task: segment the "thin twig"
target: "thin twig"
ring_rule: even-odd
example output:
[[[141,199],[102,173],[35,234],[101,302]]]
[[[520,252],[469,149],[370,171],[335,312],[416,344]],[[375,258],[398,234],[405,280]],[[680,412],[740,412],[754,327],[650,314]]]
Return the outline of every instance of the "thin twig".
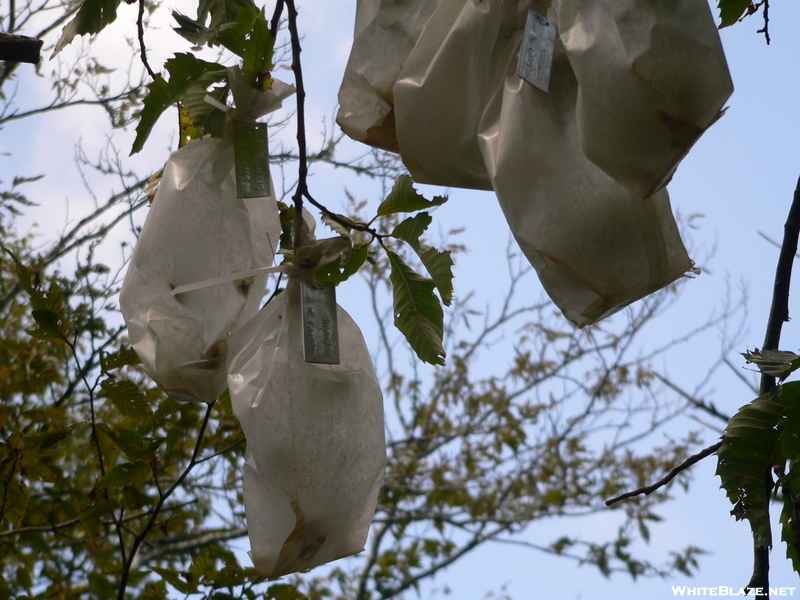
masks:
[[[298,162],[298,178],[297,187],[293,198],[295,213],[294,248],[297,249],[300,245],[299,229],[297,225],[302,217],[303,198],[307,199],[315,207],[336,222],[345,227],[369,233],[375,238],[381,238],[377,231],[365,225],[357,224],[344,219],[331,211],[312,197],[307,187],[308,165],[307,146],[305,132],[305,90],[300,55],[302,50],[297,25],[297,12],[294,0],[281,0],[280,4],[285,4],[287,9],[292,55],[292,68],[295,78],[297,102],[296,118],[297,122]],[[279,18],[278,8],[276,5],[276,14]],[[275,27],[275,16],[271,25]]]
[[[765,37],[766,43],[768,46],[771,40],[769,33],[769,0],[763,0],[762,4],[763,8],[763,18],[764,24],[763,28],[757,31],[757,33],[763,33]]]
[[[680,473],[709,455],[714,454],[722,445],[722,441],[715,444],[690,457],[681,464],[672,469],[664,478],[655,483],[621,495],[608,500],[604,503],[609,506],[626,499],[640,495],[648,495],[667,484]]]
[[[145,0],[139,0],[139,6],[137,22],[138,36],[141,60],[145,68],[152,79],[155,80],[156,75],[149,64],[146,53],[146,47],[144,39],[144,18]]]
[[[288,27],[290,32],[292,59],[291,67],[295,78],[297,102],[296,118],[297,122],[298,162],[298,183],[293,199],[295,211],[294,224],[293,246],[296,252],[301,245],[300,226],[302,219],[303,197],[308,194],[307,185],[307,176],[308,172],[305,130],[305,92],[300,54],[302,50],[297,25],[297,18],[298,14],[293,0],[285,0],[288,16]]]
[[[719,412],[715,406],[700,399],[695,398],[668,379],[655,371],[653,375],[664,384],[682,397],[693,406],[726,423],[730,420],[730,416],[723,413]]]
[[[198,462],[198,456],[209,420],[216,401],[209,403],[200,428],[190,462],[178,478],[166,492],[159,495],[159,499],[152,511],[150,518],[140,533],[135,537],[128,556],[128,560],[124,562],[124,566],[119,589],[118,600],[124,600],[128,581],[138,549],[154,525],[157,518],[166,501],[188,475]]]

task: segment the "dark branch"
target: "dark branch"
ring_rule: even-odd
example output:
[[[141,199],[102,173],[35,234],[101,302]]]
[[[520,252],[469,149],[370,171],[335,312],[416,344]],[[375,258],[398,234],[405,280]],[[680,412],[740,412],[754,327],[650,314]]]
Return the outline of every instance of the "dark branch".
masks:
[[[757,33],[764,33],[766,44],[769,45],[771,40],[769,33],[769,0],[763,0],[762,4],[763,8],[763,20],[764,24],[763,28],[757,31]]]
[[[778,350],[783,323],[789,321],[789,310],[788,306],[792,269],[798,245],[798,237],[800,233],[800,179],[799,177],[787,219],[784,225],[784,235],[775,275],[772,301],[763,346],[765,350]],[[769,548],[763,547],[754,538],[754,565],[752,577],[746,588],[769,588]],[[775,386],[776,382],[774,377],[762,373],[761,380],[760,395],[768,394]],[[771,496],[773,486],[772,469],[768,468],[765,474],[765,489],[767,499]],[[765,0],[765,20],[768,4]],[[765,33],[769,39],[766,29],[767,20],[765,23]]]
[[[648,495],[667,484],[680,473],[709,455],[714,454],[722,445],[722,441],[715,444],[690,457],[681,464],[672,469],[665,477],[650,486],[646,486],[608,500],[604,503],[609,506],[626,499],[640,495]]]
[[[152,79],[155,80],[156,76],[148,61],[146,53],[146,47],[144,39],[144,16],[145,0],[139,0],[139,6],[137,22],[138,38],[140,49],[140,54],[141,60],[145,68]]]
[[[37,64],[40,60],[40,53],[43,42],[42,40],[19,35],[4,33],[0,33],[0,60],[15,63],[21,62],[26,63]]]
[[[278,0],[276,4],[270,24],[270,32],[274,41],[276,37],[279,29],[281,16],[284,6],[284,0]]]

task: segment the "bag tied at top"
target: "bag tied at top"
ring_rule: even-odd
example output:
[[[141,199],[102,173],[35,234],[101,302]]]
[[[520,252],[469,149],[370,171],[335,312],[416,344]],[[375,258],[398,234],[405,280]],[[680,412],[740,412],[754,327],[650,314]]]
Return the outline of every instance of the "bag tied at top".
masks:
[[[270,186],[264,196],[237,198],[232,123],[228,122],[222,139],[208,137],[190,143],[170,156],[129,265],[120,296],[120,305],[127,324],[130,343],[137,352],[148,375],[173,398],[179,401],[213,402],[226,387],[225,367],[228,335],[231,330],[256,315],[266,284],[266,275],[248,277],[175,295],[172,290],[183,285],[271,265],[280,234],[280,224],[276,202]],[[283,99],[293,92],[293,87],[274,81],[273,89],[262,92],[243,90],[235,69],[229,73],[238,107],[229,113],[246,123],[279,107]]]

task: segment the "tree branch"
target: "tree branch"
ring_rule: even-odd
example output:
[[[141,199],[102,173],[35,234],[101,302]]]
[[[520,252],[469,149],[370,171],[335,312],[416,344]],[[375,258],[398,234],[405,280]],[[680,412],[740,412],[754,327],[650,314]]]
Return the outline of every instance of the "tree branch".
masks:
[[[144,39],[144,18],[145,0],[139,0],[139,4],[137,22],[138,38],[140,49],[140,54],[141,60],[146,70],[152,79],[155,80],[156,76],[148,61],[146,53],[146,47]]]
[[[800,179],[799,177],[787,219],[784,225],[784,235],[775,275],[772,301],[763,346],[763,350],[778,350],[783,323],[789,321],[789,310],[788,306],[792,269],[800,235]],[[747,585],[747,589],[758,588],[769,589],[769,548],[762,547],[754,537],[754,566],[751,578]],[[775,386],[776,382],[774,377],[761,373],[760,395],[768,394]],[[771,498],[773,486],[772,470],[770,466],[765,473],[766,498]],[[767,7],[765,1],[765,12]]]
[[[657,482],[649,486],[646,486],[608,500],[604,503],[609,506],[626,499],[640,495],[648,495],[669,483],[673,479],[680,473],[709,455],[714,454],[722,445],[722,441],[715,444],[690,457],[681,464],[672,469],[667,475]]]
[[[40,60],[40,53],[43,42],[42,40],[19,35],[0,32],[0,60],[15,63],[21,62],[25,63],[38,64]]]

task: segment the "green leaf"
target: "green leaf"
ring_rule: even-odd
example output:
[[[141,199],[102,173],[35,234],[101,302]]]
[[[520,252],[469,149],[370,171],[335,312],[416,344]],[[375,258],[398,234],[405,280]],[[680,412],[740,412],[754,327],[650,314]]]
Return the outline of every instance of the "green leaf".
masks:
[[[431,216],[425,211],[415,216],[407,218],[394,228],[392,235],[407,242],[417,253],[432,279],[445,305],[449,306],[452,301],[453,288],[452,284],[453,276],[452,269],[453,263],[450,251],[439,251],[435,249],[422,246],[420,239],[421,235],[426,231],[432,220]]]
[[[215,137],[222,137],[226,117],[224,113],[205,101],[207,94],[224,105],[228,92],[227,84],[209,91],[208,87],[221,81],[227,82],[227,71],[219,69],[212,69],[203,73],[191,82],[180,97],[183,107],[187,112],[198,138],[202,138],[206,134],[210,134]]]
[[[268,600],[307,600],[307,597],[303,594],[299,592],[295,586],[288,584],[274,584],[269,587],[266,593],[265,598]]]
[[[30,489],[22,482],[12,481],[0,488],[2,492],[0,496],[0,500],[3,506],[3,521],[9,523],[14,527],[18,527],[21,523],[26,513],[28,503],[30,496]]]
[[[349,236],[352,227],[341,224],[339,221],[334,220],[331,216],[323,213],[320,218],[323,223],[336,233],[342,236]],[[335,215],[349,224],[351,221],[347,216],[340,214]]]
[[[140,151],[158,119],[167,108],[182,99],[186,91],[194,87],[193,93],[199,93],[198,89],[205,91],[210,83],[207,79],[214,77],[204,75],[210,72],[225,73],[225,67],[216,63],[211,63],[198,59],[193,54],[179,53],[164,64],[171,77],[168,82],[159,74],[148,86],[148,93],[143,102],[143,107],[139,114],[139,123],[136,129],[137,134],[130,154],[134,154]]]
[[[774,455],[778,449],[779,428],[791,406],[800,398],[800,383],[794,382],[777,387],[770,393],[760,397],[740,409],[730,420],[723,435],[723,446],[717,451],[718,461],[716,473],[721,478],[721,484],[734,507],[732,514],[738,519],[747,519],[759,545],[763,547],[771,547],[772,543],[768,508],[769,501],[764,482],[765,472],[776,459]]]
[[[140,391],[139,386],[128,380],[117,381],[112,377],[101,383],[101,387],[104,393],[114,405],[124,416],[141,421],[147,420],[151,415],[151,409],[144,393]]]
[[[193,20],[177,11],[173,11],[173,16],[180,27],[173,29],[179,34],[197,46],[205,44],[224,46],[241,57],[243,51],[240,46],[251,27],[259,12],[252,0],[200,0],[198,8],[197,20]]]
[[[123,463],[115,466],[109,471],[97,482],[96,486],[102,488],[104,487],[117,489],[125,487],[141,487],[146,483],[150,476],[151,470],[148,464],[143,462],[138,462],[134,463]]]
[[[800,368],[800,355],[790,352],[774,350],[762,350],[756,349],[751,352],[742,353],[742,355],[748,362],[756,365],[761,373],[782,379],[783,380],[793,372]]]
[[[227,416],[233,416],[232,403],[229,390],[226,388],[222,393],[218,399],[220,408],[221,408],[223,413]]]
[[[167,595],[166,582],[162,579],[161,581],[148,583],[142,593],[138,596],[137,600],[167,600],[168,596]]]
[[[377,215],[382,216],[396,213],[407,212],[414,212],[441,205],[447,201],[447,197],[436,196],[431,200],[427,200],[413,188],[413,180],[407,175],[401,175],[396,181],[392,189],[385,199],[378,208]]]
[[[211,581],[216,577],[216,571],[214,568],[214,560],[206,554],[197,554],[194,558],[189,571],[194,581],[198,582]]]
[[[130,346],[124,345],[118,351],[110,353],[101,352],[100,357],[100,364],[102,372],[106,373],[112,370],[127,366],[140,364],[141,362],[135,350]]]
[[[246,82],[258,90],[268,89],[271,85],[269,74],[275,66],[271,62],[273,51],[274,42],[262,8],[252,27],[243,47],[241,72]]]
[[[347,280],[359,270],[366,260],[369,252],[369,243],[355,247],[349,252],[343,265],[337,261],[324,266],[318,269],[315,275],[316,281],[338,284]]]
[[[99,528],[102,519],[110,513],[117,509],[118,507],[117,503],[113,501],[104,499],[103,497],[99,497],[86,508],[84,513],[80,516],[80,521],[94,528],[94,527]]]
[[[155,453],[164,438],[152,438],[144,437],[132,430],[120,427],[112,427],[100,422],[97,426],[100,431],[110,439],[123,453],[128,460],[132,462],[145,461]]]
[[[736,23],[741,18],[751,5],[751,0],[718,0],[718,7],[721,21],[720,28],[730,26]]]
[[[421,213],[406,219],[395,227],[391,235],[400,239],[408,243],[415,251],[419,252],[420,248],[420,243],[419,238],[425,232],[432,221],[432,217],[426,212]]]
[[[115,21],[120,0],[84,0],[73,20],[63,29],[62,34],[55,47],[52,56],[56,55],[73,40],[75,36],[98,33],[108,25]]]
[[[117,592],[116,587],[105,575],[98,573],[90,573],[88,576],[89,586],[89,590],[92,594],[93,598],[110,600],[117,597]]]
[[[394,322],[396,327],[402,332],[420,359],[430,364],[443,365],[445,354],[442,344],[444,327],[443,323],[444,317],[440,302],[433,292],[435,285],[433,281],[416,273],[404,262],[400,256],[387,249],[387,254],[391,267],[390,279],[393,289]]]
[[[418,255],[431,276],[441,297],[442,301],[447,307],[451,305],[453,293],[453,286],[452,282],[454,277],[452,272],[453,262],[450,251],[440,251],[433,248],[428,248]]]
[[[180,593],[189,594],[197,592],[197,586],[182,580],[178,572],[172,569],[155,567],[149,567],[154,571],[159,574],[162,578]]]

